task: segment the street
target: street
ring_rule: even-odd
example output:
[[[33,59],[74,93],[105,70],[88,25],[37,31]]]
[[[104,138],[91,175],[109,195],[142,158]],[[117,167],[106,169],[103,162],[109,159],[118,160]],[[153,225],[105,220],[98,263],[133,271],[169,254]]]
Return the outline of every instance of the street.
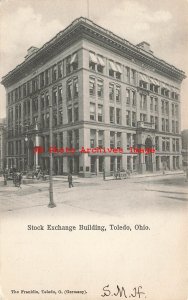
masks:
[[[130,293],[134,287],[141,286],[148,300],[186,300],[186,288],[187,272],[186,262],[187,258],[186,246],[187,240],[187,212],[188,194],[187,183],[183,174],[169,175],[149,177],[135,177],[125,180],[115,180],[109,179],[105,181],[100,178],[82,178],[74,177],[73,181],[74,187],[69,189],[66,177],[55,177],[54,182],[54,201],[57,206],[49,209],[48,181],[34,184],[22,185],[21,189],[13,187],[10,181],[6,187],[0,184],[1,224],[1,280],[3,300],[17,300],[40,299],[51,300],[72,299],[99,300],[104,292],[103,288],[109,284],[115,291],[116,285],[125,286],[126,293]],[[58,292],[68,290],[86,290],[87,294],[75,294],[65,295]],[[30,296],[26,293],[20,294],[21,290],[35,290],[39,292]],[[62,227],[77,228],[73,231],[56,229]],[[54,291],[50,294],[42,292],[42,290]],[[166,281],[170,279],[171,285],[166,285]],[[95,229],[104,227],[106,231]],[[14,294],[10,290],[15,290],[19,292]]]

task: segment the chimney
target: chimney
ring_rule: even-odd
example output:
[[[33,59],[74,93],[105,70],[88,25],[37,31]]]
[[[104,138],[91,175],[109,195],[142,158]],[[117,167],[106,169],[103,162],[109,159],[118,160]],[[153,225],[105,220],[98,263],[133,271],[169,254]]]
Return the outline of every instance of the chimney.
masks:
[[[137,46],[147,52],[152,54],[153,52],[150,48],[150,44],[144,41],[138,44],[137,45]]]
[[[26,54],[25,59],[29,58],[31,56],[35,53],[37,52],[38,48],[33,46],[31,46],[27,51],[27,56]]]

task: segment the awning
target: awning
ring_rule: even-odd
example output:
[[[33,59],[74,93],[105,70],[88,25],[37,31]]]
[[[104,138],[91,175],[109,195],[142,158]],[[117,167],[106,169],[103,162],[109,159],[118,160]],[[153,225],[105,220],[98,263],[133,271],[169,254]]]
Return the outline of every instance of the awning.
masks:
[[[114,63],[115,62],[109,61],[110,66],[110,70],[111,69],[115,72],[117,72],[117,69]]]
[[[92,62],[96,64],[97,64],[97,59],[96,55],[90,52],[89,55],[91,63]]]
[[[76,53],[72,55],[70,63],[71,64],[75,63],[77,60],[77,53]]]
[[[118,64],[116,64],[117,71],[121,74],[122,74],[122,70],[120,65]]]
[[[102,66],[103,68],[105,65],[105,64],[102,57],[101,56],[97,56],[98,62],[98,64]]]
[[[140,76],[140,80],[145,82],[149,83],[149,80],[147,76],[143,74],[139,74]]]

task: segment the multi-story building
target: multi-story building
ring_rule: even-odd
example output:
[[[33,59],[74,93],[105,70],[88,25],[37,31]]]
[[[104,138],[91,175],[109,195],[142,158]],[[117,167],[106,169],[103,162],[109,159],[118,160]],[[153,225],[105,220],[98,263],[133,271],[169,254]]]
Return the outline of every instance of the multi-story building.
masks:
[[[0,119],[0,172],[2,172],[6,166],[6,119]]]
[[[182,131],[182,151],[183,165],[184,167],[188,167],[188,129],[186,129]]]
[[[85,176],[102,172],[104,168],[107,173],[119,169],[127,169],[141,172],[161,170],[164,166],[171,170],[181,167],[182,161],[181,157],[180,102],[180,89],[181,83],[185,76],[184,72],[156,57],[150,49],[150,45],[145,42],[135,45],[88,20],[82,17],[77,19],[69,26],[40,48],[30,47],[24,61],[4,77],[1,83],[6,87],[7,100],[8,145],[7,156],[7,162],[10,167],[14,165],[20,168],[33,167],[39,163],[42,168],[49,169],[49,146],[55,146],[59,149],[66,148],[73,148],[77,151],[73,154],[60,151],[54,154],[54,171],[59,175],[70,171]],[[49,103],[53,104],[53,145],[49,145]],[[43,146],[46,152],[35,155],[32,148],[37,145]],[[90,153],[83,153],[79,151],[82,147],[91,148]],[[156,153],[144,153],[144,148],[154,148]],[[139,153],[130,151],[130,147],[139,148]],[[102,152],[105,147],[106,153]]]

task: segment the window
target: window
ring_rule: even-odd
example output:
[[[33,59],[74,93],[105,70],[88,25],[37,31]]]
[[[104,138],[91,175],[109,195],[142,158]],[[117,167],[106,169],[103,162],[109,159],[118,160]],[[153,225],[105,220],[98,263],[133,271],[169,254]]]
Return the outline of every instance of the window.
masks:
[[[48,85],[50,82],[50,72],[51,71],[47,70],[45,72],[45,85]]]
[[[52,80],[53,82],[57,80],[57,67],[55,64],[52,68]]]
[[[77,122],[79,119],[79,115],[78,106],[76,106],[78,105],[74,106],[74,122]]]
[[[151,115],[150,118],[150,123],[154,124],[154,116]]]
[[[144,94],[140,94],[140,109],[146,110],[147,108],[147,96]]]
[[[78,78],[74,78],[73,83],[73,90],[74,98],[77,98],[79,93],[78,84]]]
[[[166,119],[162,118],[162,131],[165,131],[165,120]]]
[[[165,111],[166,115],[169,115],[169,104],[167,100],[165,103]]]
[[[46,92],[45,97],[46,107],[50,106],[49,105],[49,96],[48,92]]]
[[[114,123],[115,121],[114,108],[115,107],[110,107],[110,123]]]
[[[104,67],[105,66],[104,61],[102,56],[98,55],[97,58],[98,61],[97,66],[97,70],[99,73],[103,73]]]
[[[63,147],[63,132],[60,132],[59,135],[59,147]]]
[[[104,132],[100,130],[98,133],[98,146],[99,148],[103,148],[104,144]]]
[[[117,124],[121,124],[121,110],[118,108],[116,108],[116,122]]]
[[[102,105],[98,105],[98,121],[101,122],[103,121],[103,106]]]
[[[62,92],[62,86],[59,86],[58,89],[58,103],[61,104],[63,99]]]
[[[53,89],[52,94],[53,105],[56,105],[57,103],[57,89]]]
[[[59,121],[59,125],[62,125],[63,123],[63,111],[62,110],[58,110]]]
[[[144,89],[147,89],[147,82],[140,80],[139,86]]]
[[[158,150],[159,150],[159,137],[155,137],[155,149]]]
[[[166,151],[170,151],[170,142],[169,138],[166,138]]]
[[[132,106],[136,106],[136,92],[134,91],[130,92],[132,93]]]
[[[125,75],[127,84],[128,83],[130,82],[130,68],[128,67],[125,68]]]
[[[116,86],[116,102],[120,102],[121,98],[121,90],[120,86]]]
[[[90,104],[90,120],[95,120],[96,112],[95,108],[95,104],[91,103]]]
[[[176,115],[175,114],[175,106],[172,102],[172,116]]]
[[[23,86],[23,97],[26,97],[27,92],[26,85],[25,83]]]
[[[176,121],[176,133],[179,133],[179,123],[180,122]]]
[[[131,112],[128,110],[126,110],[126,125],[131,126]]]
[[[117,132],[117,148],[120,148],[121,146],[121,133],[119,132]]]
[[[173,137],[172,142],[172,149],[174,153],[176,150],[176,141]]]
[[[177,118],[179,114],[179,109],[178,105],[175,105],[175,114]]]
[[[91,129],[90,132],[90,147],[93,148],[95,147],[96,143],[96,130]]]
[[[129,133],[127,133],[127,150],[132,146],[131,141],[131,134]]]
[[[179,139],[176,139],[176,151],[179,152]]]
[[[98,78],[97,85],[97,93],[99,98],[102,98],[103,96],[103,81],[99,79]]]
[[[147,115],[142,113],[140,115],[140,121],[147,122]]]
[[[70,61],[71,63],[71,56],[68,56],[66,59],[66,73],[68,76],[71,72],[71,66]]]
[[[33,99],[33,103],[32,101],[33,105],[33,112],[37,112],[38,110],[38,99],[37,98]]]
[[[126,89],[126,104],[130,105],[130,90],[128,89]]]
[[[45,97],[43,93],[41,96],[41,110],[43,110],[45,105],[44,102],[45,104]]]
[[[110,131],[110,148],[112,148],[112,150],[115,146],[115,132]]]
[[[57,110],[53,110],[53,126],[57,126]]]
[[[136,127],[136,112],[132,111],[132,126],[135,127]]]
[[[165,124],[166,122],[166,132],[169,132],[169,120],[167,118]]]
[[[153,111],[153,103],[154,105],[153,101],[153,97],[150,97],[150,111]]]
[[[96,95],[95,94],[95,78],[91,77],[89,79],[89,94],[92,96]]]
[[[34,94],[37,90],[38,86],[38,81],[36,76],[32,81],[32,91]]]
[[[114,62],[113,61],[109,61],[109,76],[114,77],[115,77],[115,75],[117,71],[117,69]]]
[[[58,74],[58,78],[62,78],[63,74],[63,63],[61,62],[60,61],[57,65]]]
[[[47,111],[46,116],[46,126],[48,129],[49,125],[49,113]]]
[[[67,131],[67,144],[69,148],[72,148],[73,146],[73,135],[72,130],[68,130],[70,131]]]
[[[162,151],[166,151],[166,146],[165,148],[166,144],[165,146],[166,142],[165,144],[165,138],[162,138]]]
[[[114,85],[110,83],[109,86],[109,98],[112,102],[114,99]]]
[[[93,52],[90,52],[89,55],[89,69],[95,71],[95,66],[97,63],[97,58]]]
[[[175,133],[175,122],[176,121],[172,120],[172,133]]]
[[[67,100],[72,100],[73,96],[72,98],[72,80],[69,80],[67,83]]]
[[[121,80],[122,69],[121,68],[120,64],[116,64],[117,71],[116,74],[116,79]]]
[[[72,121],[72,107],[68,107],[68,123],[71,123]]]
[[[78,54],[76,53],[74,53],[71,57],[70,65],[72,66],[72,71],[74,71],[78,69]]]
[[[162,114],[164,114],[165,104],[164,100],[161,100],[161,110]]]
[[[134,84],[135,83],[136,75],[136,71],[132,69],[131,70],[131,74],[130,72],[131,78],[131,83]]]
[[[79,149],[79,130],[77,129],[75,130],[74,130],[75,144],[75,149]]]
[[[158,99],[156,98],[154,98],[155,102],[155,112],[158,112]]]

